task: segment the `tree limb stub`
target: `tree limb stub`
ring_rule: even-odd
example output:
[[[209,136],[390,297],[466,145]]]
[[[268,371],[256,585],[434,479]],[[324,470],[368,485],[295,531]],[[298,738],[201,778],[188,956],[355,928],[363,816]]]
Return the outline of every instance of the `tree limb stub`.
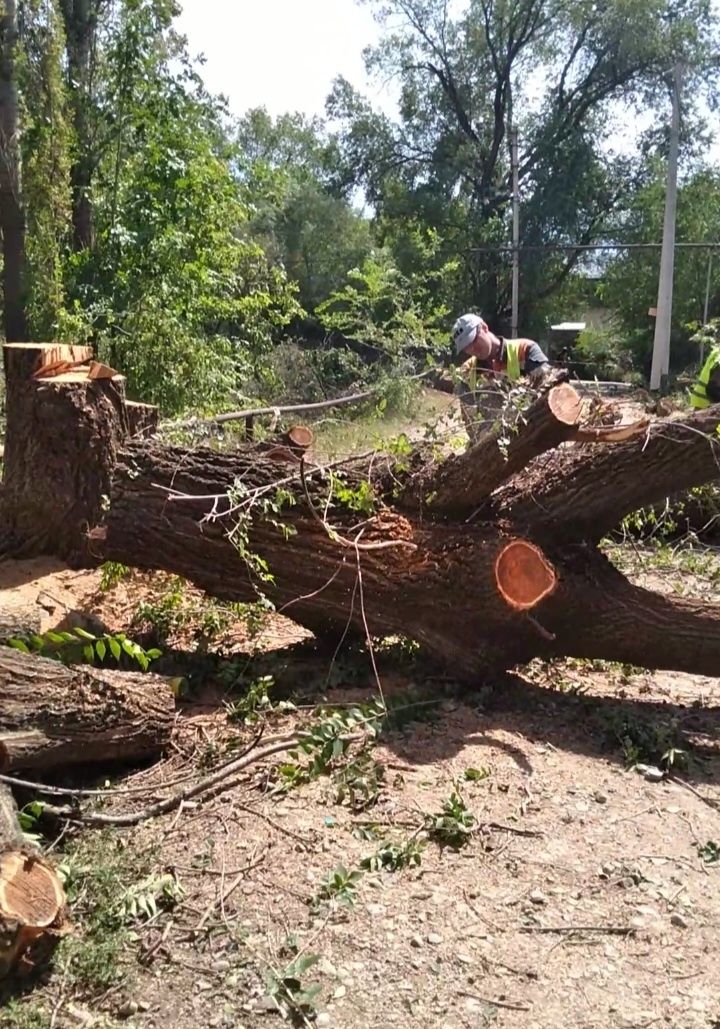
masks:
[[[536,457],[575,437],[583,403],[576,391],[567,383],[562,382],[552,386],[535,399],[527,410],[517,415],[515,425],[509,426],[500,419],[463,453],[449,457],[436,469],[411,483],[408,495],[403,498],[403,507],[409,502],[417,503],[425,498],[430,512],[456,517],[469,514],[477,509],[497,487],[525,468]]]

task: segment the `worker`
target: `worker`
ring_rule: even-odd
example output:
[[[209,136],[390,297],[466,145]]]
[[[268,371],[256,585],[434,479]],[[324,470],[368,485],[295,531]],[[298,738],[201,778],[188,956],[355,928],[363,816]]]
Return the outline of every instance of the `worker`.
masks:
[[[486,322],[477,314],[464,314],[453,325],[452,336],[457,354],[474,360],[473,365],[476,371],[494,374],[504,374],[512,381],[516,381],[523,375],[530,375],[537,372],[544,373],[550,369],[548,359],[536,342],[526,339],[506,340],[495,335],[489,328]]]
[[[456,394],[460,400],[462,417],[471,440],[477,437],[482,421],[502,409],[506,399],[506,392],[497,385],[478,389],[478,383],[483,376],[489,379],[503,377],[513,383],[525,375],[532,380],[542,379],[550,368],[547,357],[537,343],[528,339],[506,340],[495,335],[479,315],[470,313],[460,317],[453,326],[452,337],[457,355],[465,359],[457,371]]]
[[[690,405],[697,409],[703,409],[720,402],[720,344],[715,344],[711,349],[709,355],[702,368],[690,392]]]

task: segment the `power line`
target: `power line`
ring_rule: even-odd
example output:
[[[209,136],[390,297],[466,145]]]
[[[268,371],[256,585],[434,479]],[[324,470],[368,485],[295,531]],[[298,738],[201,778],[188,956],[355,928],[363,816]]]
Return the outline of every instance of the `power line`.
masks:
[[[555,251],[560,252],[587,251],[656,250],[661,250],[662,243],[628,243],[624,244],[546,244],[522,245],[516,248],[510,245],[486,246],[470,248],[469,253],[504,253],[525,252]],[[720,243],[694,242],[680,243],[676,242],[674,245],[676,249],[688,249],[716,251],[720,249]]]

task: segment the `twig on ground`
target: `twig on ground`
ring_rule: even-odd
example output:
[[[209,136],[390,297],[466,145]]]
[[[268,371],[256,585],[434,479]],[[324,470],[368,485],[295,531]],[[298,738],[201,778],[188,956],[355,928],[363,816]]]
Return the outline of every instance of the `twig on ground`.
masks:
[[[218,896],[214,898],[204,911],[195,929],[196,933],[201,931],[216,908],[220,907],[224,915],[224,904],[240,884],[244,876],[250,871],[262,863],[266,857],[268,852],[266,849],[258,858],[254,858],[243,868],[238,873],[229,886],[225,889],[224,882],[225,872],[224,867],[221,873],[221,882]]]
[[[499,999],[484,997],[472,992],[461,990],[457,992],[459,996],[470,998],[485,1004],[491,1005],[500,1008],[519,1011],[530,1011],[531,1007],[527,1005]]]
[[[213,796],[225,791],[235,785],[237,780],[226,778],[268,757],[298,745],[300,741],[300,737],[292,736],[243,755],[182,791],[151,805],[134,812],[123,812],[116,814],[105,814],[82,811],[74,807],[61,807],[45,804],[44,811],[57,817],[65,818],[69,821],[93,826],[106,826],[113,825],[128,826],[173,811],[182,803],[194,797],[213,792]]]
[[[567,926],[523,926],[519,927],[519,932],[524,933],[535,933],[556,934],[580,932],[592,932],[609,935],[623,935],[621,936],[633,935],[636,931],[635,927],[627,926],[573,925]]]

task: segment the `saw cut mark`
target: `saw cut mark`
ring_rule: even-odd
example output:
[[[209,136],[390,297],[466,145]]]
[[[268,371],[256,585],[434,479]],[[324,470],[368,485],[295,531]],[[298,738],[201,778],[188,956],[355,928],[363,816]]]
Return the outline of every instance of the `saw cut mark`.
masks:
[[[557,583],[557,576],[555,570],[538,547],[524,539],[515,539],[505,545],[498,555],[495,562],[495,579],[498,590],[508,605],[517,610],[524,611],[532,609],[542,600],[553,592]]]
[[[65,905],[64,893],[55,872],[39,860],[17,851],[5,855],[0,866],[0,922],[3,918],[14,920],[27,927],[44,928],[50,926],[57,920]]]
[[[580,418],[582,405],[581,397],[571,385],[565,383],[552,387],[548,395],[548,406],[555,419],[564,425],[573,426],[577,424]]]

